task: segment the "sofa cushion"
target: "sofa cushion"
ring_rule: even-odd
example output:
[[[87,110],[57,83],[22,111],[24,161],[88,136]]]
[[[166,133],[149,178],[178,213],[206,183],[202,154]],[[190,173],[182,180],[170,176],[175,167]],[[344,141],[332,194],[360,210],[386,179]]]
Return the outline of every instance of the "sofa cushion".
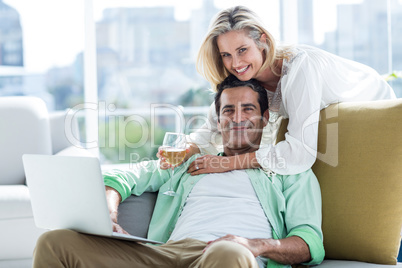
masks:
[[[313,168],[321,186],[323,207],[323,223],[324,245],[326,252],[326,258],[335,259],[354,260],[382,264],[395,264],[400,243],[400,236],[402,225],[402,123],[402,99],[381,101],[335,104],[321,111],[318,139],[318,156]],[[286,129],[287,120],[284,120],[278,133],[278,141],[283,140]]]
[[[147,237],[148,230],[157,196],[157,193],[151,192],[146,192],[139,196],[132,195],[123,201],[119,206],[118,222],[121,227],[131,234],[142,237]]]
[[[396,266],[392,265],[374,264],[370,263],[353,261],[337,260],[324,260],[321,264],[316,267],[323,268],[373,268],[402,268],[402,263],[398,263]]]
[[[88,149],[82,147],[76,146],[70,146],[58,152],[56,155],[61,156],[69,156],[86,157],[96,157],[95,155],[91,153]]]
[[[40,235],[47,230],[36,228],[33,217],[26,217],[28,218],[8,219],[0,220],[0,235],[1,239],[0,246],[0,260],[27,259],[32,258],[32,254],[35,247],[36,242]],[[1,260],[0,262],[0,267],[5,268],[17,267],[19,268],[25,266],[2,266]]]
[[[35,97],[0,97],[0,146],[1,150],[0,159],[0,184],[25,184],[25,178],[22,161],[22,156],[24,153],[39,154],[51,154],[52,150],[48,114],[46,106],[43,100]]]
[[[78,123],[75,114],[71,113],[67,113],[66,111],[59,111],[50,113],[49,114],[50,131],[51,133],[52,147],[53,155],[68,147],[73,146],[80,147],[80,137],[78,127]]]

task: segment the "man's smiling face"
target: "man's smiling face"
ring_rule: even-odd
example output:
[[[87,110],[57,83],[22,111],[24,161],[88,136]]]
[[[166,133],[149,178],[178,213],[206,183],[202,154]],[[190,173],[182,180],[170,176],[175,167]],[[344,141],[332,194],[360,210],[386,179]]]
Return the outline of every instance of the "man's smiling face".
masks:
[[[263,128],[266,124],[268,119],[268,111],[264,112],[264,116],[261,116],[261,109],[258,100],[259,94],[247,86],[240,87],[228,88],[223,91],[220,100],[221,104],[220,106],[218,128],[222,135],[224,150],[226,155],[231,155],[256,151],[260,144]]]

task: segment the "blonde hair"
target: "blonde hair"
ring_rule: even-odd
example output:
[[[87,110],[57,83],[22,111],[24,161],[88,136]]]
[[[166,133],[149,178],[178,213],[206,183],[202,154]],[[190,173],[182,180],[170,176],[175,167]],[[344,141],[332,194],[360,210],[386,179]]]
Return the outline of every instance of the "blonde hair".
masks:
[[[198,53],[196,67],[198,72],[207,80],[211,83],[212,90],[216,92],[218,84],[222,82],[229,74],[223,64],[217,44],[217,39],[219,35],[232,31],[238,31],[245,30],[250,38],[254,40],[258,48],[263,48],[263,53],[265,54],[264,61],[259,72],[269,67],[271,68],[275,75],[281,75],[274,72],[275,70],[274,65],[277,59],[287,58],[287,55],[283,48],[278,48],[273,37],[263,26],[263,24],[255,13],[249,9],[243,6],[236,6],[220,11],[212,21],[208,32],[202,44]],[[264,33],[266,36],[266,42],[261,42],[260,38]]]

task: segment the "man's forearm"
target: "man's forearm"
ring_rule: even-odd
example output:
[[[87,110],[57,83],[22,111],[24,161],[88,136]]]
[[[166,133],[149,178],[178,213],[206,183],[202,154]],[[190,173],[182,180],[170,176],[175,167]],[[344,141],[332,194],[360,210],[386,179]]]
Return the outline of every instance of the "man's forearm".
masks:
[[[308,246],[303,239],[297,236],[292,236],[287,238],[281,239],[256,239],[259,243],[259,255],[270,259],[283,264],[296,264],[300,263],[307,262],[311,259],[310,251]]]
[[[229,234],[213,241],[208,242],[208,244],[204,251],[208,249],[213,243],[220,241],[231,241],[243,245],[250,250],[255,257],[260,256],[266,257],[270,259],[279,263],[286,264],[296,264],[300,263],[309,262],[311,258],[309,247],[305,241],[301,238],[297,236],[292,236],[287,238],[281,239],[250,239]]]
[[[118,192],[118,191],[111,187],[107,186],[105,188],[106,192],[107,206],[108,204],[109,213],[113,222],[117,222],[118,207],[121,202],[122,198]]]

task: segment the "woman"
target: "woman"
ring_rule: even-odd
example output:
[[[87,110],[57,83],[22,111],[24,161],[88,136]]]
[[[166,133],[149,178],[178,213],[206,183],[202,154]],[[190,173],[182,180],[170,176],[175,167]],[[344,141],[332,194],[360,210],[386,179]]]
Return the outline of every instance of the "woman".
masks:
[[[231,73],[243,81],[255,78],[268,90],[270,110],[270,123],[258,150],[253,153],[232,157],[216,156],[216,148],[219,144],[219,134],[216,129],[216,114],[212,106],[209,112],[209,122],[189,136],[192,142],[188,156],[198,152],[209,154],[199,158],[190,165],[188,172],[194,175],[203,173],[222,172],[237,169],[261,167],[280,174],[296,174],[311,168],[316,159],[319,111],[333,103],[352,101],[364,101],[395,98],[394,92],[378,73],[368,66],[342,58],[319,49],[303,45],[289,46],[277,46],[272,36],[262,25],[255,13],[244,7],[238,6],[221,11],[214,20],[198,54],[197,69],[211,84],[213,89]],[[272,144],[272,139],[279,124],[279,117],[289,118],[288,131],[285,135],[285,140],[275,145]]]

